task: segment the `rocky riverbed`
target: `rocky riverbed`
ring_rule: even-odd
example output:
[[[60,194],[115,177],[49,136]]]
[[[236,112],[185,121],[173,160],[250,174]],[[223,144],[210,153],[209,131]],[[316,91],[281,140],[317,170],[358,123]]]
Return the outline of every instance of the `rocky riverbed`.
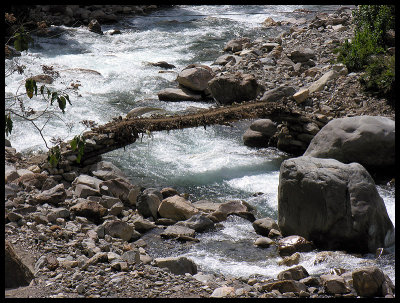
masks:
[[[107,161],[52,174],[41,165],[45,161],[46,155],[31,157],[20,154],[6,141],[5,202],[5,233],[10,252],[6,260],[6,280],[10,280],[5,297],[350,297],[365,296],[394,297],[394,284],[382,271],[374,266],[367,266],[350,272],[339,268],[318,276],[310,276],[305,268],[297,265],[302,253],[316,248],[302,237],[283,238],[276,222],[267,219],[255,220],[254,212],[250,205],[236,201],[217,204],[207,201],[189,201],[187,195],[172,188],[146,189],[131,183],[120,170]],[[334,118],[367,115],[394,117],[394,111],[387,105],[385,100],[366,95],[360,88],[358,81],[360,74],[348,74],[343,66],[331,64],[334,57],[332,50],[338,43],[352,37],[353,28],[350,24],[350,10],[342,10],[330,15],[321,15],[310,21],[292,20],[286,33],[271,39],[261,38],[251,41],[244,39],[226,46],[226,53],[232,57],[213,67],[213,73],[251,74],[263,86],[256,98],[276,102],[284,102],[303,111],[324,116],[327,122]],[[220,223],[232,216],[239,216],[253,222],[253,227],[260,237],[255,244],[260,247],[275,247],[282,258],[282,271],[274,280],[257,277],[235,278],[201,273],[195,264],[186,258],[168,259],[168,249],[164,258],[152,258],[147,250],[151,241],[164,241],[165,247],[196,244],[198,234],[220,229]],[[310,86],[333,69],[338,75],[322,84],[322,89],[308,94],[306,98],[297,99],[292,95]],[[314,264],[326,262],[334,252],[320,251],[315,259]],[[378,247],[376,258],[384,259],[393,252]],[[285,26],[268,19],[265,26]],[[292,87],[279,93],[270,91],[280,87]],[[20,258],[27,266],[21,265]],[[291,95],[284,94],[291,90]]]

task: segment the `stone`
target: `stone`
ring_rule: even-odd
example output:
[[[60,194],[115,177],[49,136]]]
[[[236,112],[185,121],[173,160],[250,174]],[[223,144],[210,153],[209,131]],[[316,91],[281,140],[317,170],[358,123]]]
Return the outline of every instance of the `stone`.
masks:
[[[159,205],[158,212],[162,218],[167,218],[172,219],[177,221],[186,220],[199,212],[189,201],[182,197],[175,195],[176,196],[169,197],[161,201],[161,204]]]
[[[208,81],[214,77],[214,73],[208,69],[201,66],[195,66],[197,67],[187,68],[183,69],[178,75],[176,81],[181,85],[185,87],[194,91],[202,91],[206,90],[208,85]]]
[[[377,190],[374,182],[366,170],[358,163],[345,164],[333,159],[322,159],[304,156],[296,158],[292,158],[284,161],[281,166],[278,190],[278,224],[283,235],[298,235],[313,241],[317,248],[331,250],[343,250],[364,253],[369,252],[374,253],[378,247],[389,247],[394,240],[394,227],[387,213],[385,205]]]
[[[224,286],[222,287],[216,288],[210,296],[212,298],[222,298],[231,297],[235,297],[235,288],[233,287]]]
[[[251,123],[249,127],[251,130],[261,132],[262,134],[267,136],[270,137],[274,135],[277,129],[277,127],[276,123],[269,119],[257,119]]]
[[[124,204],[123,206],[122,202],[118,202],[115,204],[110,208],[108,213],[112,215],[117,216],[121,214],[121,213],[124,209]]]
[[[316,59],[316,56],[314,51],[309,48],[303,48],[305,49],[300,49],[294,50],[288,55],[292,61],[296,63],[301,62],[305,62],[309,60],[310,59]]]
[[[332,158],[344,163],[358,162],[368,169],[373,169],[385,171],[392,169],[395,164],[395,121],[385,117],[375,116],[357,116],[333,119],[323,127],[313,139],[310,143],[304,155],[318,158]]]
[[[128,197],[129,204],[132,206],[136,206],[138,197],[141,191],[140,188],[141,187],[137,185],[133,185],[129,192]]]
[[[176,189],[169,187],[165,187],[167,188],[163,188],[160,192],[162,195],[162,199],[164,199],[175,195],[179,195],[178,191]]]
[[[293,95],[294,100],[299,104],[304,102],[309,96],[309,90],[310,89],[306,88],[298,91],[294,94]]]
[[[281,239],[278,243],[278,247],[279,253],[282,256],[286,256],[291,255],[296,252],[306,252],[310,251],[314,248],[313,247],[312,243],[308,241],[303,237],[295,235],[293,235]]]
[[[273,219],[269,217],[265,217],[265,218],[258,219],[253,222],[252,225],[256,233],[264,236],[268,236],[270,231],[273,229],[279,229],[278,224]]]
[[[224,54],[217,58],[212,64],[213,65],[221,65],[223,66],[230,62],[236,63],[236,62],[240,60],[240,57],[234,55],[228,54]]]
[[[193,275],[197,273],[197,265],[190,259],[186,257],[167,257],[165,258],[158,258],[154,259],[155,266],[157,266],[161,268],[166,268],[170,270],[173,274],[179,275],[183,275],[186,273]]]
[[[254,245],[263,248],[267,248],[274,244],[275,244],[275,242],[269,238],[265,237],[260,237],[255,240]]]
[[[321,275],[320,278],[323,286],[326,292],[330,294],[342,294],[349,293],[350,289],[344,279],[345,278],[335,275]]]
[[[57,185],[50,189],[43,191],[35,196],[34,195],[34,200],[38,203],[42,204],[47,203],[56,205],[65,201],[66,197],[67,197],[66,192],[64,188],[64,183],[63,185],[62,183]]]
[[[375,266],[365,266],[367,267],[362,267],[352,271],[353,285],[358,295],[364,297],[381,297],[387,295],[382,293],[382,287],[386,280],[390,282],[388,283],[393,284],[388,277],[386,277],[382,270]]]
[[[320,78],[311,84],[308,88],[310,94],[323,90],[327,82],[335,79],[339,77],[340,75],[339,73],[334,70],[331,70],[326,73]]]
[[[96,222],[100,222],[100,219],[107,213],[107,209],[97,202],[80,198],[76,200],[78,203],[71,207],[70,206],[70,211],[75,213],[76,215],[85,217]]]
[[[235,74],[228,73],[223,75],[217,75],[212,79],[208,83],[208,87],[210,91],[213,98],[219,103],[224,105],[228,104],[232,104],[234,102],[240,102],[245,101],[254,100],[262,89],[262,86],[259,84],[254,76],[250,74],[241,74],[243,73]]]
[[[35,81],[38,82],[49,84],[52,84],[54,80],[51,76],[42,74],[43,75],[38,75],[31,77],[26,80],[28,80],[30,79]]]
[[[207,212],[205,213],[213,212],[217,210],[219,206],[219,203],[215,203],[207,200],[198,200],[200,201],[193,202],[192,205],[202,212]]]
[[[140,254],[138,249],[132,249],[122,254],[121,257],[124,260],[129,264],[139,264],[141,260],[140,259]]]
[[[160,101],[199,101],[203,100],[203,98],[201,94],[197,93],[195,93],[185,88],[167,88],[158,92],[157,94]]]
[[[98,178],[83,174],[80,175],[70,184],[74,187],[79,184],[85,185],[95,190],[99,190],[102,180],[98,179]]]
[[[127,113],[126,118],[128,119],[136,117],[139,117],[150,113],[159,114],[164,113],[164,110],[159,108],[149,107],[137,107],[135,108],[134,108]]]
[[[179,221],[176,225],[180,226],[184,226],[192,229],[196,231],[197,232],[203,232],[213,227],[214,226],[214,222],[203,214],[198,213],[194,215],[188,219],[184,221]]]
[[[241,37],[243,38],[233,39],[229,41],[228,41],[224,48],[224,51],[228,51],[237,52],[242,50],[243,49],[243,45],[250,42],[250,39],[246,37]]]
[[[266,27],[271,27],[276,26],[279,24],[274,20],[272,19],[274,18],[269,17],[265,19],[262,23],[262,25]]]
[[[34,278],[34,274],[32,270],[29,265],[25,262],[18,252],[8,240],[5,240],[5,264],[4,262],[5,267],[4,270],[6,274],[5,284],[5,288],[15,288],[29,285],[33,278]]]
[[[195,233],[195,230],[184,226],[174,225],[170,225],[172,226],[168,226],[160,235],[161,237],[166,238],[181,238],[190,237],[190,238],[194,237]]]
[[[158,209],[161,203],[161,202],[158,196],[154,194],[147,194],[143,193],[138,195],[136,205],[139,214],[140,214],[144,217],[152,217],[155,219],[159,218],[158,217]]]
[[[90,171],[92,172],[93,176],[104,181],[112,179],[121,178],[127,179],[127,177],[125,173],[120,169],[110,162],[106,161],[100,161],[90,167]]]
[[[89,186],[82,184],[77,184],[75,187],[74,193],[77,197],[82,198],[86,198],[90,196],[100,196],[100,191]]]
[[[156,227],[155,223],[145,219],[142,216],[138,215],[139,216],[135,216],[135,217],[132,221],[132,222],[134,226],[135,230],[139,231],[140,233],[144,233]]]
[[[282,235],[280,231],[276,229],[271,229],[269,233],[268,232],[268,237],[271,238],[282,237]]]
[[[306,292],[307,288],[303,283],[293,280],[281,280],[283,281],[271,282],[260,286],[262,291],[270,292],[273,290],[277,290],[281,293],[290,292],[298,293],[302,290]]]
[[[265,135],[260,132],[251,130],[252,129],[247,129],[245,133],[244,133],[242,137],[243,139],[243,144],[250,147],[268,147],[269,137]]]
[[[265,92],[261,98],[260,100],[263,101],[276,102],[280,100],[284,97],[289,97],[293,96],[296,92],[297,91],[295,87],[289,86],[281,86]]]
[[[131,240],[132,236],[134,232],[134,228],[129,224],[125,222],[118,220],[110,220],[112,221],[105,222],[104,225],[105,234],[127,241]]]
[[[289,256],[284,257],[281,261],[278,262],[279,266],[280,265],[290,266],[299,264],[300,260],[300,254],[297,252]]]
[[[8,183],[13,181],[19,178],[19,174],[18,174],[15,166],[11,165],[5,164],[5,182]]]
[[[125,204],[130,205],[129,196],[130,190],[131,190],[133,186],[129,182],[128,180],[121,178],[114,178],[116,179],[111,179],[106,181],[102,181],[99,185],[101,194],[104,195],[112,196],[118,198]]]
[[[232,200],[234,201],[230,201],[220,204],[217,210],[217,212],[219,212],[225,215],[225,217],[229,216],[230,215],[236,215],[248,220],[251,222],[255,221],[255,218],[253,213],[254,209],[251,205],[244,201],[236,200]]]
[[[94,19],[89,22],[88,27],[89,31],[99,34],[103,35],[103,32],[102,32],[100,23],[95,19]]]
[[[280,280],[294,280],[298,281],[304,278],[309,276],[308,272],[307,271],[303,266],[299,265],[298,265],[283,271],[278,274],[277,278]]]

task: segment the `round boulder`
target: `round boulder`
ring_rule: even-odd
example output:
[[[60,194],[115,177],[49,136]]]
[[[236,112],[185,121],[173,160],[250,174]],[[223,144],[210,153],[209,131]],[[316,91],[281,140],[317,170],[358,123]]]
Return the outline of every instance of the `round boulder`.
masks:
[[[303,156],[286,160],[281,164],[278,191],[278,224],[283,235],[299,235],[313,241],[318,248],[330,250],[343,250],[362,253],[375,252],[377,248],[390,246],[394,240],[394,228],[386,210],[385,205],[376,188],[374,181],[366,170],[358,163],[345,164],[333,159],[321,159]]]
[[[181,85],[189,89],[196,91],[203,91],[207,89],[208,81],[214,77],[214,73],[208,69],[203,66],[195,66],[195,67],[183,69],[178,75],[177,82]]]

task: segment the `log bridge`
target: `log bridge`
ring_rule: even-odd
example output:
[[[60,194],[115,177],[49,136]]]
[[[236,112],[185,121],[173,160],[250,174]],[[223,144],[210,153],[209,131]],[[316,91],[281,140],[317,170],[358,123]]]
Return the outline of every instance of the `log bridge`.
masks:
[[[299,123],[303,125],[313,123],[320,128],[327,123],[313,115],[292,107],[280,102],[271,102],[251,101],[220,107],[200,110],[195,113],[183,115],[176,114],[171,116],[159,115],[153,115],[149,118],[137,117],[139,118],[121,118],[100,126],[94,127],[89,131],[82,134],[86,141],[84,153],[82,158],[81,165],[86,165],[99,161],[101,154],[126,146],[135,142],[140,136],[149,132],[171,130],[213,125],[215,124],[228,125],[233,122],[245,119],[262,118],[268,118],[279,124],[283,123],[286,125],[296,125],[298,126],[290,128],[299,130]],[[61,143],[61,151],[62,159],[69,159],[68,163],[72,165],[77,153],[71,150],[70,143]],[[286,131],[286,136],[291,134]]]

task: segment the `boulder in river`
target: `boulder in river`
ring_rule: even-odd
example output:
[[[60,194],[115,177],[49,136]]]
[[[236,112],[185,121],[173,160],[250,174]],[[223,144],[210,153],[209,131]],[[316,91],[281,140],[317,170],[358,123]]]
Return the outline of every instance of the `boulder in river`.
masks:
[[[386,170],[393,169],[395,164],[395,121],[385,117],[375,116],[357,116],[355,117],[349,117],[333,119],[321,129],[311,141],[303,156],[320,158],[332,158],[345,163],[357,162],[367,168]]]
[[[189,201],[182,197],[175,195],[176,196],[169,197],[163,200],[159,206],[158,212],[161,217],[172,219],[177,221],[184,220],[188,219],[194,215],[199,212]]]
[[[385,205],[376,188],[374,181],[364,167],[357,163],[345,164],[333,159],[319,159],[306,156],[286,160],[281,164],[278,192],[278,224],[283,235],[299,235],[313,241],[318,248],[333,250],[343,250],[363,253],[368,252],[375,252],[377,248],[390,246],[394,239],[394,227],[387,213]]]
[[[160,101],[199,101],[203,100],[202,95],[200,94],[195,93],[187,89],[183,88],[167,88],[158,92],[158,97]]]
[[[158,258],[154,259],[154,262],[156,266],[163,268],[167,268],[174,274],[179,275],[183,275],[186,273],[193,275],[197,273],[197,265],[190,259],[186,257],[168,257],[164,258]]]
[[[234,74],[230,73],[229,74],[219,75],[216,76],[208,82],[208,86],[212,96],[218,102],[224,105],[228,104],[232,104],[234,102],[239,102],[252,100],[256,98],[259,93],[262,89],[262,86],[259,84],[254,76],[250,74],[244,74],[238,73]]]
[[[353,285],[358,295],[364,297],[379,297],[384,296],[388,294],[393,294],[394,286],[392,282],[389,277],[382,272],[382,270],[375,266],[367,266],[356,269],[352,273]]]
[[[183,69],[178,75],[177,80],[178,83],[183,86],[194,91],[198,91],[201,92],[207,89],[208,81],[214,77],[214,72],[211,70],[206,68],[205,66],[200,65],[195,67],[187,68]]]

